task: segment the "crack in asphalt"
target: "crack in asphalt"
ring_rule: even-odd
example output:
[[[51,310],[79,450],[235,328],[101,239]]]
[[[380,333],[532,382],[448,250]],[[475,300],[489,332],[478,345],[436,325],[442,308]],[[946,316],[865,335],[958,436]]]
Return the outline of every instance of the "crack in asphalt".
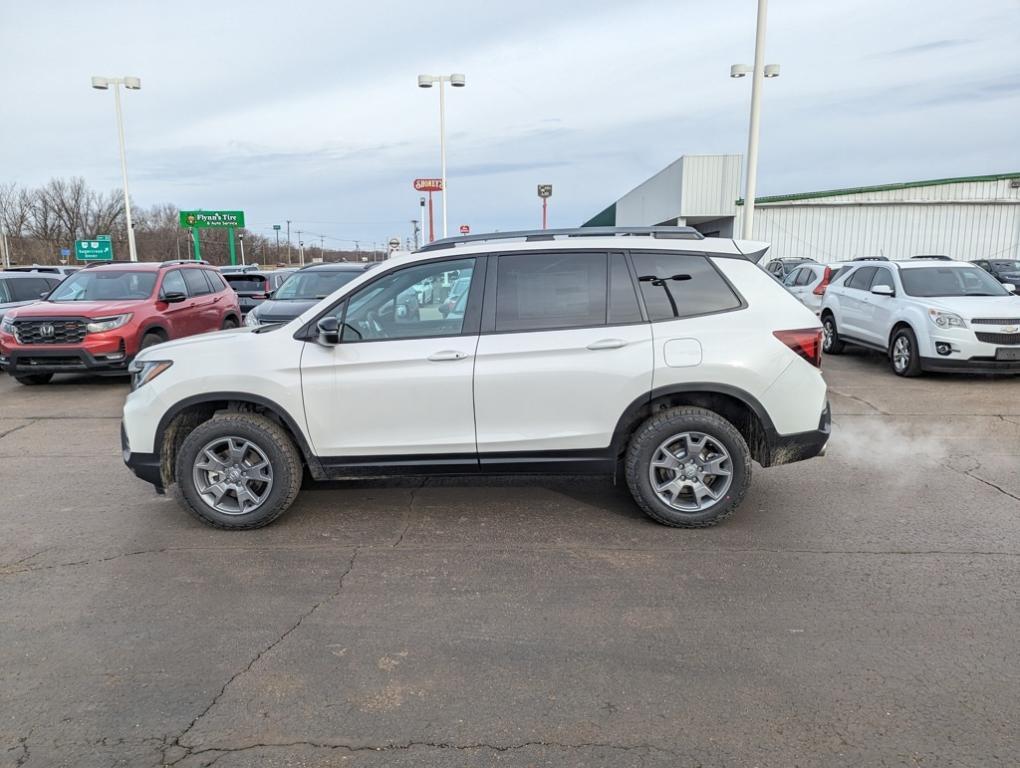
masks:
[[[0,433],[0,440],[7,436],[15,432],[25,428],[33,425],[39,419],[30,419],[27,423],[16,426],[6,430]]]
[[[300,627],[304,620],[317,611],[322,605],[337,598],[343,590],[345,580],[354,568],[360,549],[356,547],[353,552],[347,567],[339,577],[337,587],[332,593],[317,602],[305,612],[277,638],[253,657],[244,668],[234,674],[227,680],[205,708],[189,723],[185,729],[164,748],[164,764],[173,765],[195,753],[193,747],[180,743],[209,712],[213,709],[233,683],[252,669],[262,657],[269,653]],[[172,762],[166,764],[165,755],[170,747],[176,747],[185,750],[185,754]]]
[[[836,394],[858,402],[874,410],[879,414],[887,416],[891,416],[893,415],[865,399],[859,396],[840,391],[830,386],[829,391]]]
[[[413,521],[414,506],[416,498],[417,491],[426,486],[431,478],[425,477],[417,487],[411,489],[408,506],[405,512],[406,523],[391,548],[397,548],[402,542]]]
[[[317,749],[355,753],[366,752],[388,752],[409,751],[417,748],[461,751],[486,750],[498,753],[506,753],[535,747],[566,750],[591,749],[607,749],[627,752],[638,751],[663,754],[675,758],[680,757],[674,750],[650,744],[620,744],[605,742],[568,743],[537,740],[510,744],[496,744],[481,742],[465,744],[446,742],[412,741],[379,745],[362,745],[299,740],[291,742],[246,744],[240,747],[208,747],[192,751],[182,759],[220,752],[213,761],[205,764],[207,768],[228,754],[260,749],[306,747]]]
[[[164,553],[174,548],[168,547],[120,553],[101,558],[91,559],[22,568],[14,568],[18,564],[55,547],[50,547],[31,556],[7,565],[0,566],[0,576],[22,573],[50,570],[59,568],[85,566],[103,563],[123,558],[142,555]],[[178,548],[184,551],[188,548]]]
[[[975,462],[975,466],[970,469],[961,469],[946,463],[941,464],[946,468],[982,483],[998,491],[1009,498],[1020,501],[1020,496],[987,479],[986,479],[974,473],[983,466],[972,456],[967,456],[963,458],[968,458]]]
[[[31,756],[30,750],[28,744],[28,740],[32,735],[34,727],[29,729],[27,735],[18,739],[18,745],[7,751],[11,751],[14,749],[20,749],[21,753],[17,758],[14,764],[16,768],[20,768],[27,763]]]

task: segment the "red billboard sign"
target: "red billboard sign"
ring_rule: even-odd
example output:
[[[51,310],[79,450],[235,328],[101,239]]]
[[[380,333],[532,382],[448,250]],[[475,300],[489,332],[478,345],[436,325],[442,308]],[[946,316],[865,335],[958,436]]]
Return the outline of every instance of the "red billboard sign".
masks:
[[[423,192],[435,192],[442,191],[443,188],[442,179],[438,178],[419,178],[414,180],[413,186],[416,191]]]
[[[466,235],[470,233],[470,229],[469,225],[460,225],[459,229],[460,233]]]

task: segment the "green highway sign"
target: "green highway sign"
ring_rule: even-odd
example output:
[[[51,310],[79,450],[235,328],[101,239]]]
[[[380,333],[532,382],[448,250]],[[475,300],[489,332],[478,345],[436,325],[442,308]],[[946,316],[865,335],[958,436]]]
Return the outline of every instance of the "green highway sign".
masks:
[[[277,224],[273,225],[273,227],[274,230],[278,231],[281,229],[281,225]]]
[[[243,211],[200,211],[180,211],[180,227],[185,228],[206,228],[210,227],[221,228],[243,228],[245,224]]]
[[[75,258],[79,261],[113,261],[113,253],[112,242],[108,236],[100,236],[93,240],[75,240]]]

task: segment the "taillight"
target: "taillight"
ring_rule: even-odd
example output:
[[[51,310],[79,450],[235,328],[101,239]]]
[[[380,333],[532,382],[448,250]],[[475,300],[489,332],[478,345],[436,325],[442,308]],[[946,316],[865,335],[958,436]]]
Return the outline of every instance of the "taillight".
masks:
[[[826,289],[830,282],[832,271],[830,267],[825,267],[822,279],[818,285],[814,289],[812,293],[819,296],[824,295]]]
[[[775,331],[773,335],[802,358],[816,367],[820,367],[823,334],[821,329],[804,329]]]

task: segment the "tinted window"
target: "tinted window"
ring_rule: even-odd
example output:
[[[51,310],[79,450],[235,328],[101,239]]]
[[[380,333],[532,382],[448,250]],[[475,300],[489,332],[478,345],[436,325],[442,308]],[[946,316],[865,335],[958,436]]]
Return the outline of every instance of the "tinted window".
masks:
[[[48,293],[51,289],[52,283],[41,277],[15,280],[11,281],[10,287],[10,291],[13,296],[12,301],[22,301],[39,300],[41,293]]]
[[[797,286],[807,286],[815,279],[816,275],[814,270],[810,268],[801,268],[799,271],[798,276],[794,284]]]
[[[191,296],[199,296],[209,294],[211,291],[207,282],[202,274],[202,270],[196,269],[186,269],[182,271],[186,285]]]
[[[607,255],[603,253],[548,253],[544,254],[517,254],[498,257],[495,331],[549,330],[604,325],[606,320],[607,274]]]
[[[227,274],[226,279],[231,288],[237,292],[265,292],[267,289],[267,278],[261,275],[241,274]]]
[[[901,279],[906,293],[912,296],[925,297],[952,296],[1000,296],[1009,295],[997,280],[985,271],[975,267],[928,267],[901,270]]]
[[[342,343],[437,336],[452,336],[462,334],[468,293],[449,295],[440,303],[425,307],[419,304],[415,285],[431,277],[439,284],[462,280],[469,288],[474,278],[474,259],[462,259],[455,261],[444,261],[404,268],[384,276],[355,292],[346,303],[342,339]],[[347,273],[320,273],[329,275],[344,274],[354,277],[361,273],[352,271]],[[299,273],[285,283],[284,287],[303,275]]]
[[[895,288],[894,280],[891,271],[885,268],[876,268],[874,276],[869,286],[869,289],[879,285],[885,285],[891,288]]]
[[[13,301],[8,287],[10,283],[15,282],[12,280],[6,280],[0,279],[0,304],[7,303]]]
[[[869,290],[872,278],[877,270],[873,267],[864,267],[856,270],[846,281],[846,287],[863,290]]]
[[[786,286],[794,286],[802,270],[797,270],[792,272],[783,279],[783,284]]]
[[[852,268],[844,266],[837,269],[833,272],[830,278],[830,283],[834,283],[838,280],[846,276],[846,275],[850,270]]]
[[[187,290],[184,279],[179,269],[170,270],[165,276],[161,288],[161,295],[164,296],[169,293],[181,293],[187,295]]]
[[[609,317],[607,321],[611,324],[623,324],[641,322],[642,318],[633,281],[625,260],[623,254],[611,254],[610,262]]]
[[[211,292],[216,293],[224,289],[225,285],[219,274],[211,270],[201,270],[205,277]]]
[[[702,256],[668,253],[649,253],[634,253],[633,260],[650,320],[667,320],[716,312],[738,308],[741,304],[740,300],[707,258]]]

